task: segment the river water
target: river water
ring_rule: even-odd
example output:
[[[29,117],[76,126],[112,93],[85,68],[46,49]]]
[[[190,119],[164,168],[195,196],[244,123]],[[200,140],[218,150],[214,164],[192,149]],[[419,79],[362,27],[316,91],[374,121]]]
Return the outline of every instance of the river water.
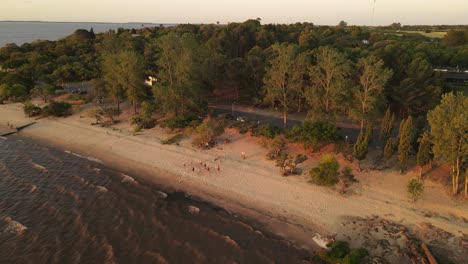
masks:
[[[159,26],[159,24],[124,23],[88,23],[66,22],[14,22],[0,21],[0,48],[9,43],[13,43],[20,45],[38,40],[57,40],[72,34],[76,29],[84,29],[89,30],[92,28],[95,33],[102,33],[111,29],[116,30],[119,28],[132,29],[138,29],[144,27],[150,27]],[[166,24],[163,26],[171,26],[170,24]]]
[[[69,151],[51,148],[43,143],[26,137],[14,136],[0,139],[0,263],[275,263],[306,263],[310,261],[310,253],[297,249],[285,241],[263,232],[258,231],[245,221],[215,206],[187,198],[183,193],[170,193],[165,198],[161,190],[138,179],[137,175],[126,175],[105,166],[96,159],[81,156]],[[189,212],[190,205],[200,209],[199,213]]]

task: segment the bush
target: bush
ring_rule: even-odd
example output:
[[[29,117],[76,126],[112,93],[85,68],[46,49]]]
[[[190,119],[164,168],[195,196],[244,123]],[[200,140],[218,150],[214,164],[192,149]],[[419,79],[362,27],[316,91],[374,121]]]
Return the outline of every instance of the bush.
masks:
[[[339,129],[333,124],[327,122],[321,121],[316,121],[314,122],[310,121],[306,121],[299,125],[294,125],[293,128],[286,133],[287,137],[293,142],[303,143],[305,148],[309,148],[309,147],[320,143],[324,144],[336,142],[339,138]]]
[[[162,141],[162,144],[167,145],[174,144],[178,145],[178,144],[184,137],[184,135],[182,134],[177,134],[167,139]]]
[[[269,124],[264,124],[254,129],[252,135],[258,137],[263,137],[267,138],[272,139],[283,132],[282,129],[279,128],[275,126],[273,126]]]
[[[286,146],[286,138],[283,136],[285,135],[277,135],[271,142],[270,147],[269,145],[269,150],[266,155],[267,159],[272,160],[276,160],[281,154],[284,150]]]
[[[367,250],[363,248],[357,248],[359,249],[354,249],[347,255],[345,257],[342,261],[341,263],[344,264],[358,264],[363,263],[363,259],[369,255]]]
[[[71,115],[72,111],[72,107],[69,103],[61,101],[62,102],[51,102],[46,106],[42,109],[42,113],[46,116],[51,116],[62,117],[66,116]]]
[[[422,195],[424,191],[424,183],[421,179],[417,178],[413,178],[408,181],[407,188],[408,193],[412,199],[414,201]]]
[[[347,242],[343,241],[337,241],[330,244],[331,251],[329,252],[329,256],[333,258],[340,259],[344,258],[350,251],[349,247]]]
[[[29,102],[27,104],[26,102],[23,108],[25,115],[29,117],[33,117],[38,116],[42,114],[42,109],[40,107],[36,106]]]
[[[332,186],[338,183],[338,177],[339,163],[333,155],[327,154],[321,160],[317,167],[310,169],[311,182],[320,185],[328,186]]]
[[[146,117],[144,117],[140,115],[134,115],[133,117],[132,115],[131,124],[133,125],[137,125],[136,129],[134,130],[139,131],[142,129],[147,129],[152,128],[156,125],[156,121],[154,119]]]
[[[196,126],[200,125],[201,121],[198,117],[191,115],[187,116],[181,116],[166,120],[161,123],[161,127],[166,127],[172,130],[185,128],[189,126]]]
[[[218,120],[209,119],[205,119],[202,124],[196,128],[196,136],[193,142],[193,145],[199,148],[206,149],[211,147],[214,145],[214,141],[216,137],[220,135],[224,132],[224,128],[223,123]]]
[[[238,129],[239,133],[244,134],[250,131],[255,131],[253,130],[257,127],[257,123],[254,121],[235,121],[230,127]]]

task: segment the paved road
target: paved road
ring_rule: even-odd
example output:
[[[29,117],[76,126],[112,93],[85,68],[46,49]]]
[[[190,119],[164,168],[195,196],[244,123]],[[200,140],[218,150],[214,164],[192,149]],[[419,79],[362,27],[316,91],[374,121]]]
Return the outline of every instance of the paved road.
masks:
[[[262,111],[251,108],[248,110],[243,107],[235,107],[234,110],[226,108],[227,107],[209,106],[212,108],[215,115],[222,114],[232,114],[235,118],[239,117],[243,117],[250,120],[260,121],[260,124],[267,123],[282,128],[283,126],[283,118],[277,115],[269,114],[264,111]],[[337,125],[340,129],[340,134],[343,138],[348,137],[349,142],[355,142],[359,133],[360,128],[345,127],[339,124]],[[305,117],[300,117],[294,116],[290,118],[288,118],[287,124],[287,128],[291,128],[296,124],[301,124]],[[378,131],[374,127],[374,135],[371,146],[372,145],[376,146],[378,141]]]

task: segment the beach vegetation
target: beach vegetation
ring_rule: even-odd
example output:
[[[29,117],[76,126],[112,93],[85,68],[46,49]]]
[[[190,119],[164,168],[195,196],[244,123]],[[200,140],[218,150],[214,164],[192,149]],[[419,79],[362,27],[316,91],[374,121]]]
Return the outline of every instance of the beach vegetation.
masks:
[[[319,252],[317,256],[318,260],[325,261],[328,263],[351,264],[355,264],[366,263],[365,260],[369,255],[368,251],[364,248],[356,248],[354,249],[350,248],[348,243],[344,241],[336,241],[329,244],[328,247],[331,249],[328,251],[324,250]]]
[[[139,131],[143,129],[147,129],[152,128],[156,125],[156,120],[151,117],[155,113],[156,109],[156,105],[154,103],[150,102],[142,102],[140,112],[132,117],[131,122],[132,125],[136,125],[135,130],[135,131]]]
[[[424,183],[422,179],[418,178],[413,178],[409,180],[407,184],[407,191],[413,202],[420,197],[421,197],[424,191]]]
[[[433,144],[433,148],[434,158],[446,163],[450,165],[451,169],[452,185],[452,194],[455,195],[458,193],[459,183],[459,177],[463,170],[463,166],[468,158],[468,139],[467,135],[468,127],[468,120],[466,111],[468,108],[468,98],[460,92],[456,93],[451,92],[442,96],[441,103],[433,110],[429,111],[428,116],[428,120],[430,128],[430,139]]]
[[[311,182],[319,185],[328,186],[332,186],[339,182],[338,178],[339,174],[339,167],[340,167],[338,162],[334,156],[330,154],[325,154],[322,158],[317,167],[312,168],[309,172],[311,178]]]
[[[366,132],[361,131],[358,136],[356,143],[354,144],[353,151],[353,155],[358,161],[358,167],[360,170],[360,162],[366,158],[368,153],[369,143],[369,137],[371,133],[367,131],[372,128],[368,128]]]
[[[264,137],[269,139],[273,139],[276,136],[282,133],[283,131],[282,129],[272,125],[268,124],[263,124],[253,129],[252,135],[258,137]]]
[[[178,145],[181,140],[185,138],[185,135],[181,133],[177,133],[177,134],[171,136],[165,140],[162,140],[161,144],[162,143],[164,145],[169,145],[174,144]]]
[[[26,102],[23,107],[24,112],[27,117],[34,117],[39,116],[42,114],[42,110],[41,107],[35,105],[30,102]]]
[[[68,116],[72,114],[72,105],[67,102],[61,101],[55,102],[57,101],[50,101],[50,103],[44,107],[42,109],[42,113],[44,116],[48,116],[63,117]]]
[[[179,116],[167,119],[161,122],[161,127],[166,127],[172,130],[183,129],[190,126],[195,127],[199,126],[202,122],[202,120],[196,116],[194,115],[185,115],[183,116]]]
[[[380,139],[383,148],[387,145],[387,142],[392,135],[395,121],[395,114],[389,109],[388,108],[381,122]]]
[[[413,140],[413,123],[412,118],[410,115],[406,120],[402,121],[402,124],[398,139],[399,139],[398,146],[398,158],[400,165],[400,171],[402,172],[406,169],[406,165],[407,161],[413,150],[412,144]]]
[[[294,125],[291,129],[286,131],[286,135],[288,139],[294,142],[302,143],[306,149],[316,145],[322,145],[330,143],[334,143],[340,139],[339,132],[339,128],[335,125],[327,121],[305,121],[298,125]]]
[[[386,141],[386,143],[384,148],[384,152],[383,155],[384,159],[387,160],[391,158],[395,153],[397,148],[397,141],[395,138],[391,137]]]
[[[432,144],[429,137],[429,133],[426,131],[422,133],[422,134],[418,141],[419,141],[419,146],[416,158],[417,165],[420,167],[420,178],[422,177],[423,169],[423,167],[431,163],[433,157],[432,150]]]
[[[219,120],[214,119],[210,118],[207,118],[197,127],[195,133],[195,137],[192,143],[196,148],[206,149],[210,148],[215,145],[215,139],[223,133],[224,133],[224,123]]]
[[[268,151],[265,157],[269,160],[275,160],[279,158],[286,149],[287,143],[287,141],[285,136],[281,134],[279,134],[272,140],[271,141],[268,147]]]

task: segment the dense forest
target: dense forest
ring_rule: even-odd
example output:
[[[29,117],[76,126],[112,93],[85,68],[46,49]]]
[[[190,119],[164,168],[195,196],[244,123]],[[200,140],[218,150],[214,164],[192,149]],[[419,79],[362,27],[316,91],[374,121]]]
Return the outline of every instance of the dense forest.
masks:
[[[262,25],[260,19],[252,19],[242,23],[195,25],[188,24],[173,26],[111,31],[101,34],[94,34],[93,30],[77,30],[74,34],[57,41],[39,41],[19,46],[10,44],[0,48],[0,101],[26,99],[32,94],[53,94],[60,84],[93,80],[95,98],[112,97],[119,109],[121,101],[127,100],[133,103],[135,115],[142,104],[147,108],[147,102],[152,102],[159,111],[177,116],[206,112],[207,101],[230,104],[235,101],[267,108],[275,108],[283,113],[285,127],[289,113],[306,112],[311,120],[330,121],[346,119],[359,125],[361,132],[355,146],[355,156],[365,158],[369,139],[367,125],[382,121],[382,148],[390,153],[397,150],[403,171],[408,156],[418,152],[418,138],[424,139],[424,129],[428,123],[431,127],[431,145],[428,151],[451,164],[457,183],[453,192],[458,191],[458,178],[466,166],[467,146],[465,113],[467,106],[466,97],[459,90],[466,91],[466,83],[456,84],[444,81],[443,73],[433,69],[450,67],[457,70],[468,68],[468,27],[459,26],[415,27],[402,26],[398,23],[383,27],[348,26],[343,20],[336,26],[318,26],[308,23]],[[392,128],[396,120],[402,120],[399,133],[406,132],[407,137],[392,138]],[[430,33],[435,30],[447,31],[442,38],[432,38],[416,32]],[[452,142],[445,131],[434,129],[434,125],[452,127]],[[157,78],[151,87],[143,85],[143,80],[149,76]],[[447,125],[455,114],[461,114],[461,118]],[[446,137],[447,142],[436,142],[438,136]],[[424,153],[420,153],[421,163],[425,163]],[[454,146],[448,152],[443,146]],[[458,104],[451,109],[450,104]]]

